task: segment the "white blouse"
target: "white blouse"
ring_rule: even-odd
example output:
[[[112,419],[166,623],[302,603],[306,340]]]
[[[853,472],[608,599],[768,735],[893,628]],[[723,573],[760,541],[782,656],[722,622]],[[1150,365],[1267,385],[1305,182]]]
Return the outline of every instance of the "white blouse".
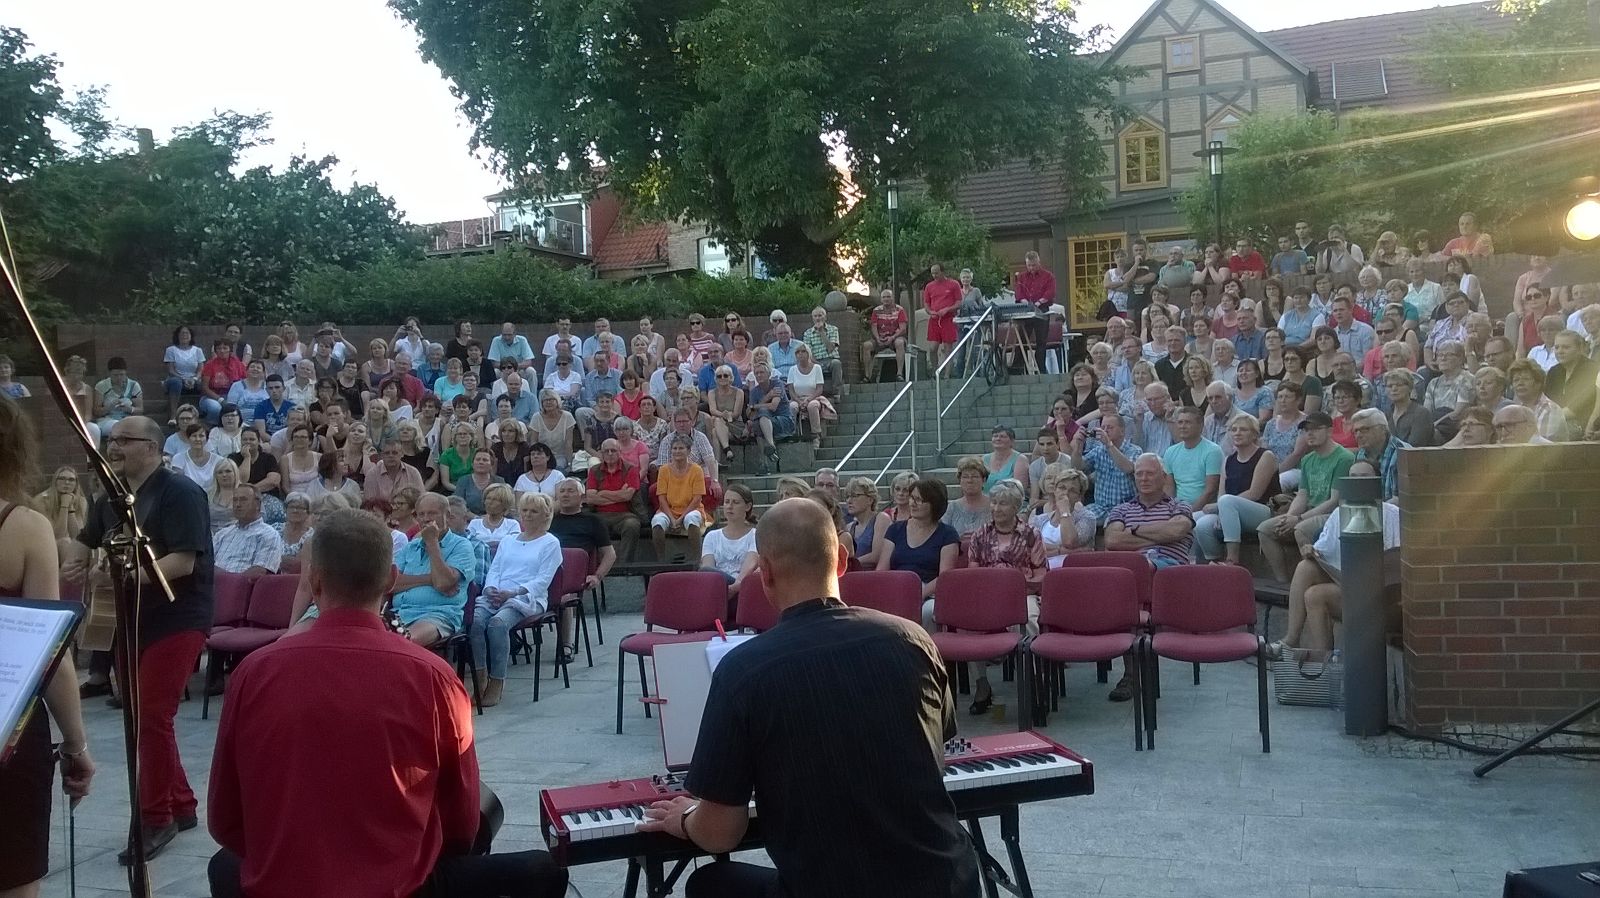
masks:
[[[711,555],[714,568],[730,577],[738,577],[742,570],[747,555],[756,551],[755,531],[752,527],[742,538],[735,540],[728,537],[723,529],[719,528],[706,534],[703,543],[703,555]]]

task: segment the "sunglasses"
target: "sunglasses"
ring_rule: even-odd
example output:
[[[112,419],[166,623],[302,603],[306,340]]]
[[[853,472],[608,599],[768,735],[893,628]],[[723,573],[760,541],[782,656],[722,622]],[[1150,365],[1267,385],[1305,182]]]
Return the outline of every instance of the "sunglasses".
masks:
[[[729,317],[725,319],[725,323],[738,323],[742,320],[737,317]]]

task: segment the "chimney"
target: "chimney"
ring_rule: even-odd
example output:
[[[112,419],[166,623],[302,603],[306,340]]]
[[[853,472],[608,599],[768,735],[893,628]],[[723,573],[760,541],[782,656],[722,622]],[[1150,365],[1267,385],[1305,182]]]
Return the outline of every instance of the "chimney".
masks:
[[[155,143],[152,130],[148,128],[136,128],[136,134],[137,142],[140,154],[147,154],[152,153],[155,148]]]

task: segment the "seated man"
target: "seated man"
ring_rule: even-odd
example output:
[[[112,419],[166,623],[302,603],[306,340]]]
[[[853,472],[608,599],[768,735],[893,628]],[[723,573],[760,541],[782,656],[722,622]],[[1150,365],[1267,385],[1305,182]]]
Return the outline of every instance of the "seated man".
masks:
[[[322,616],[305,632],[252,653],[234,672],[218,733],[209,788],[208,828],[221,847],[207,870],[213,896],[336,894],[356,883],[382,884],[384,893],[425,896],[472,894],[559,896],[565,893],[568,875],[540,851],[493,856],[469,855],[479,827],[479,786],[470,701],[458,678],[444,660],[385,631],[378,613],[384,595],[394,584],[389,536],[381,522],[354,510],[341,510],[318,521],[306,577]]]
[[[599,446],[599,463],[588,469],[585,501],[605,524],[611,537],[620,541],[622,558],[631,560],[639,537],[640,520],[632,511],[633,500],[641,485],[641,472],[623,461],[617,439],[605,439]]]
[[[432,646],[454,635],[461,627],[469,582],[477,572],[477,560],[472,545],[446,527],[447,499],[437,493],[423,493],[416,503],[414,512],[419,528],[418,534],[395,555],[394,562],[398,575],[394,580],[392,608],[413,642],[424,647]]]
[[[234,489],[232,499],[234,522],[218,530],[213,537],[215,568],[220,571],[254,577],[277,573],[282,561],[283,541],[277,530],[263,521],[260,514],[261,499],[254,485],[240,482]]]
[[[598,515],[584,507],[585,493],[585,482],[577,478],[567,478],[556,485],[556,510],[548,531],[555,535],[564,549],[581,549],[590,556],[595,571],[586,577],[585,590],[598,589],[618,558],[617,549],[613,546],[607,525]],[[573,626],[575,622],[574,609],[566,608],[558,621],[560,642],[564,653],[574,651]],[[563,656],[564,663],[572,660],[570,656]]]
[[[1298,648],[1311,653],[1310,660],[1322,660],[1333,647],[1333,621],[1342,620],[1342,592],[1338,580],[1340,569],[1340,523],[1338,515],[1329,515],[1315,541],[1300,546],[1301,560],[1295,570],[1288,594],[1288,622],[1284,639],[1267,646],[1271,657],[1282,657],[1285,649]],[[1399,547],[1400,509],[1392,502],[1385,502],[1383,508],[1383,539],[1386,552]],[[1361,460],[1351,464],[1348,474],[1355,477],[1375,477],[1379,472],[1372,462]],[[1386,617],[1392,617],[1390,629],[1399,629],[1399,607],[1386,605]]]
[[[1133,464],[1134,498],[1111,509],[1107,516],[1105,527],[1105,549],[1113,551],[1138,551],[1157,568],[1186,564],[1193,558],[1193,513],[1190,505],[1169,495],[1167,491],[1167,472],[1161,458],[1153,453],[1143,453]],[[1122,702],[1133,698],[1133,687],[1127,673],[1125,659],[1124,674],[1108,697],[1111,701]]]
[[[1297,425],[1305,433],[1306,450],[1299,464],[1300,486],[1285,513],[1267,519],[1257,529],[1261,551],[1279,582],[1287,582],[1289,578],[1285,553],[1285,546],[1306,544],[1313,540],[1326,520],[1338,507],[1339,499],[1335,484],[1339,478],[1345,476],[1355,459],[1354,454],[1331,439],[1332,418],[1324,412],[1313,412]]]
[[[873,381],[877,372],[875,358],[877,353],[893,349],[896,359],[896,380],[904,380],[906,372],[906,352],[909,321],[906,311],[896,303],[894,291],[886,288],[880,292],[880,302],[870,313],[870,336],[860,346],[864,383]]]

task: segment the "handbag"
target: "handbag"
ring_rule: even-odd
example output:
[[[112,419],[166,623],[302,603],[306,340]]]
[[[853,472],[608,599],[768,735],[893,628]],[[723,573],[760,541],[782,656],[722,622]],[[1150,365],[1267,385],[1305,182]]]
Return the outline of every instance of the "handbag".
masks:
[[[1308,660],[1306,650],[1285,647],[1281,658],[1271,661],[1274,694],[1278,704],[1318,707],[1338,707],[1342,704],[1343,664],[1339,656],[1334,655],[1323,661]]]

